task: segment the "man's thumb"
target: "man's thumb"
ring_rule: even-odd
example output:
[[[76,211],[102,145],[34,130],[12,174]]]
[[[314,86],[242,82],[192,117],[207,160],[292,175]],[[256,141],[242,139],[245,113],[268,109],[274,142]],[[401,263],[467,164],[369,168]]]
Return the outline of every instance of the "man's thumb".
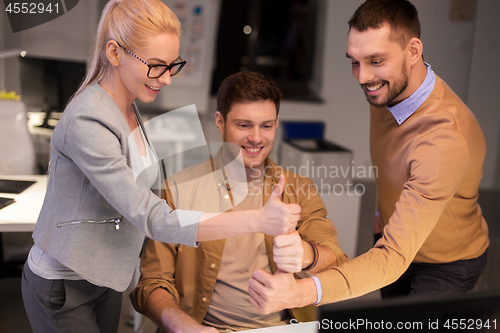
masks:
[[[263,284],[268,278],[268,277],[272,275],[266,271],[262,270],[263,269],[253,270],[252,276],[253,278]]]
[[[280,198],[286,183],[286,178],[283,174],[279,176],[281,177],[280,178],[278,183],[275,187],[272,193],[272,196],[278,198]]]

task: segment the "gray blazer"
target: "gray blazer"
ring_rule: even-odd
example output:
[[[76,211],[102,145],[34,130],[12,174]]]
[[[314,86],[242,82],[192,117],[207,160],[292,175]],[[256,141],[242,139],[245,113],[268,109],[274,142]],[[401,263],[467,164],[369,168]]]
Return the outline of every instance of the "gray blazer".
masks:
[[[42,209],[34,230],[33,237],[36,245],[61,263],[95,284],[123,292],[129,285],[139,258],[144,236],[164,242],[196,246],[197,223],[202,212],[173,210],[151,190],[139,186],[134,179],[129,156],[128,138],[131,130],[114,100],[96,83],[88,87],[72,100],[65,110],[54,131],[51,141],[51,151],[48,186]],[[156,185],[163,180],[158,174]],[[186,226],[180,227],[180,218]],[[140,123],[141,118],[133,105]]]

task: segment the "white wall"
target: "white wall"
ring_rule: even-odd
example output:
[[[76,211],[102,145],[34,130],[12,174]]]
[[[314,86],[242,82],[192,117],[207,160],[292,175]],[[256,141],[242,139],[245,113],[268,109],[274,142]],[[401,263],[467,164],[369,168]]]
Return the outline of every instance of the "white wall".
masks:
[[[21,42],[21,48],[26,49],[29,55],[37,57],[67,60],[87,61],[91,57],[98,23],[98,0],[85,0],[78,3],[73,9],[61,16],[51,21],[30,29],[16,33],[16,39]]]
[[[18,70],[18,61],[14,58],[7,58],[5,59],[0,59],[0,90],[14,91],[19,93],[20,84],[17,79],[16,82],[12,82],[12,77]],[[13,35],[3,2],[0,2],[0,50],[8,50],[20,48],[20,45],[15,45],[12,40]]]
[[[19,32],[13,33],[3,3],[0,4],[0,49],[21,49],[26,50],[28,56],[52,59],[83,61],[89,60],[91,56],[99,18],[99,0],[85,0],[78,3],[74,8],[58,18],[38,26]],[[0,61],[0,74],[3,69],[5,76],[5,89],[21,92],[20,79],[20,71],[18,59],[14,58],[4,59],[3,66]]]
[[[28,55],[39,57],[85,61],[90,58],[98,23],[99,13],[98,14],[99,6],[98,0],[85,0],[78,3],[74,8],[63,15],[53,20],[35,27],[22,31],[13,34],[3,5],[0,6],[2,18],[5,22],[2,28],[2,32],[4,40],[4,47],[27,49]]]
[[[500,0],[478,0],[476,25],[470,77],[467,98],[467,104],[475,114],[483,130],[487,144],[487,154],[485,159],[484,174],[481,185],[486,188],[495,188],[500,189],[500,117],[500,22],[499,18],[500,10]]]

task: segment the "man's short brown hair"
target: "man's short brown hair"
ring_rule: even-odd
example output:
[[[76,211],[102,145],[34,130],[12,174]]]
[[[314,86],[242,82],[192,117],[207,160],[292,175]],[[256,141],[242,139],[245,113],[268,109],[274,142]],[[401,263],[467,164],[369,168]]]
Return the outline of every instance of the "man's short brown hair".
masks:
[[[420,38],[421,30],[420,23],[417,10],[413,4],[406,0],[367,0],[358,8],[349,21],[349,30],[354,27],[357,30],[364,31],[370,28],[376,29],[381,27],[387,23],[390,27],[392,31],[392,40],[399,43],[404,49],[411,38],[415,37]]]
[[[258,73],[247,71],[236,73],[231,75],[224,80],[219,88],[217,95],[217,109],[222,115],[225,122],[227,118],[227,115],[234,104],[244,102],[249,102],[261,100],[270,100],[276,105],[276,117],[279,113],[279,108],[282,96],[276,84],[271,78]]]

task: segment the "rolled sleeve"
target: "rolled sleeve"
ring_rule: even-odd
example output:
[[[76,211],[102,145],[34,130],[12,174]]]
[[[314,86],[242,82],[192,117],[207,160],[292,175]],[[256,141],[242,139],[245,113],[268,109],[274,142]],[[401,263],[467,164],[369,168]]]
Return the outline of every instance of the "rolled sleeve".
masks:
[[[152,291],[158,288],[162,288],[168,291],[173,297],[178,304],[180,300],[179,293],[175,286],[175,264],[178,251],[177,250],[178,245],[168,244],[163,243],[153,240],[148,240],[143,250],[141,258],[141,277],[137,286],[130,295],[131,300],[134,307],[140,313],[144,314],[146,302]]]

